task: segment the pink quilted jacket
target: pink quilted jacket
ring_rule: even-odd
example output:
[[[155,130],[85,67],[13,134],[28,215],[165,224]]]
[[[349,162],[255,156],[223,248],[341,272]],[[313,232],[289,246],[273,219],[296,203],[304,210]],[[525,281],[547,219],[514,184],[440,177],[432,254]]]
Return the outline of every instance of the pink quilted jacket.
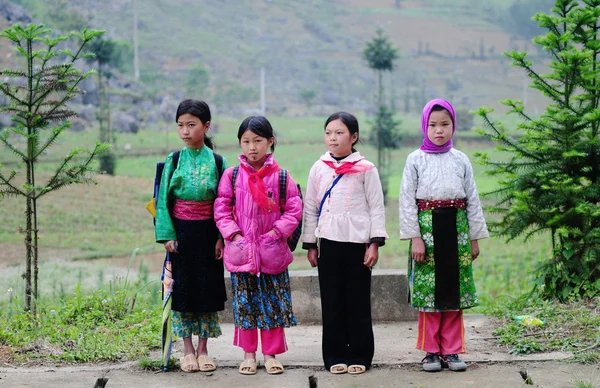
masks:
[[[293,256],[287,244],[287,239],[294,231],[301,219],[303,210],[297,187],[291,176],[288,175],[287,188],[287,198],[283,213],[277,212],[267,212],[254,203],[248,185],[248,173],[240,167],[235,183],[235,206],[232,205],[232,177],[233,167],[229,167],[223,174],[218,187],[218,197],[215,201],[214,208],[214,216],[218,227],[225,240],[224,261],[226,269],[230,272],[249,272],[258,275],[262,272],[269,274],[278,274],[284,271],[293,260]],[[279,204],[279,173],[274,173],[263,178],[268,191],[273,193],[273,197]],[[239,155],[240,163],[251,168],[244,155]],[[230,239],[238,233],[244,237],[234,242]],[[274,157],[270,154],[264,164],[273,163]],[[276,232],[277,236],[266,235],[271,229]]]

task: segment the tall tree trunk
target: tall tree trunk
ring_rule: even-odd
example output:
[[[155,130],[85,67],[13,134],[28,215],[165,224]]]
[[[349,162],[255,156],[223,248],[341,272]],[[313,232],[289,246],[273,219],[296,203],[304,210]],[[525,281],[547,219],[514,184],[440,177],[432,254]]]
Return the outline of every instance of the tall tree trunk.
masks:
[[[139,62],[138,39],[138,20],[137,1],[133,0],[133,34],[134,56],[134,72],[135,82],[139,82],[140,75],[139,68]]]
[[[33,208],[32,193],[31,189],[34,183],[33,155],[34,141],[32,137],[34,130],[32,127],[33,116],[32,118],[33,94],[33,69],[32,42],[29,38],[27,41],[27,55],[28,96],[28,110],[29,114],[27,118],[27,128],[28,136],[27,141],[28,145],[26,162],[27,166],[27,175],[26,182],[28,189],[26,203],[26,222],[25,235],[26,257],[26,267],[24,276],[25,282],[25,311],[31,311],[32,303],[32,260],[33,256],[32,235],[32,222]]]
[[[384,71],[380,70],[378,72],[378,107],[381,107],[383,104],[383,78],[383,72]]]

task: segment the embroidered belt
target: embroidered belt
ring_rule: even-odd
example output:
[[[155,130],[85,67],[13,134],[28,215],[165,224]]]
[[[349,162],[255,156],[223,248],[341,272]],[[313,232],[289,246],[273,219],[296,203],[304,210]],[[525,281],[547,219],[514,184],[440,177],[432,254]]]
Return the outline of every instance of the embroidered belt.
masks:
[[[417,199],[417,206],[419,211],[432,210],[438,208],[447,208],[452,207],[460,209],[465,210],[467,204],[465,199],[440,200],[429,200]]]
[[[197,201],[176,199],[174,205],[172,213],[173,217],[182,220],[191,220],[195,221],[200,220],[208,220],[213,219],[214,214],[213,209],[214,200],[206,201]]]

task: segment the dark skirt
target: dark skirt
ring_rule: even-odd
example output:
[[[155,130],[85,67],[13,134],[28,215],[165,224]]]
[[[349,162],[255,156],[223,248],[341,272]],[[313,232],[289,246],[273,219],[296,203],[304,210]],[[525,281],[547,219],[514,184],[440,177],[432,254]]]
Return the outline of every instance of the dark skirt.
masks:
[[[196,221],[173,219],[174,226],[176,231],[179,253],[171,255],[174,283],[172,297],[172,310],[180,312],[214,312],[224,310],[224,303],[227,299],[224,278],[223,261],[215,259],[215,246],[218,236],[218,230],[214,220],[206,220]]]

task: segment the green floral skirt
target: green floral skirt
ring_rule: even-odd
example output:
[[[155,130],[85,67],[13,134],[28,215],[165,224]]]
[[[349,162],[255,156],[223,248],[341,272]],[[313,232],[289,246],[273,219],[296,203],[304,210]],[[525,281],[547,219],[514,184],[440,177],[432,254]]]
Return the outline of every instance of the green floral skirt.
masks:
[[[173,334],[181,338],[189,337],[193,334],[198,335],[203,338],[215,338],[221,335],[220,320],[217,312],[198,313],[194,312],[179,312],[172,309],[172,324]]]
[[[408,274],[409,278],[409,302],[412,307],[425,312],[454,310],[471,308],[479,304],[472,272],[472,255],[466,211],[461,209],[444,209],[424,210],[419,212],[418,219],[422,238],[425,244],[425,260],[419,263],[412,260],[412,243],[409,252]]]

